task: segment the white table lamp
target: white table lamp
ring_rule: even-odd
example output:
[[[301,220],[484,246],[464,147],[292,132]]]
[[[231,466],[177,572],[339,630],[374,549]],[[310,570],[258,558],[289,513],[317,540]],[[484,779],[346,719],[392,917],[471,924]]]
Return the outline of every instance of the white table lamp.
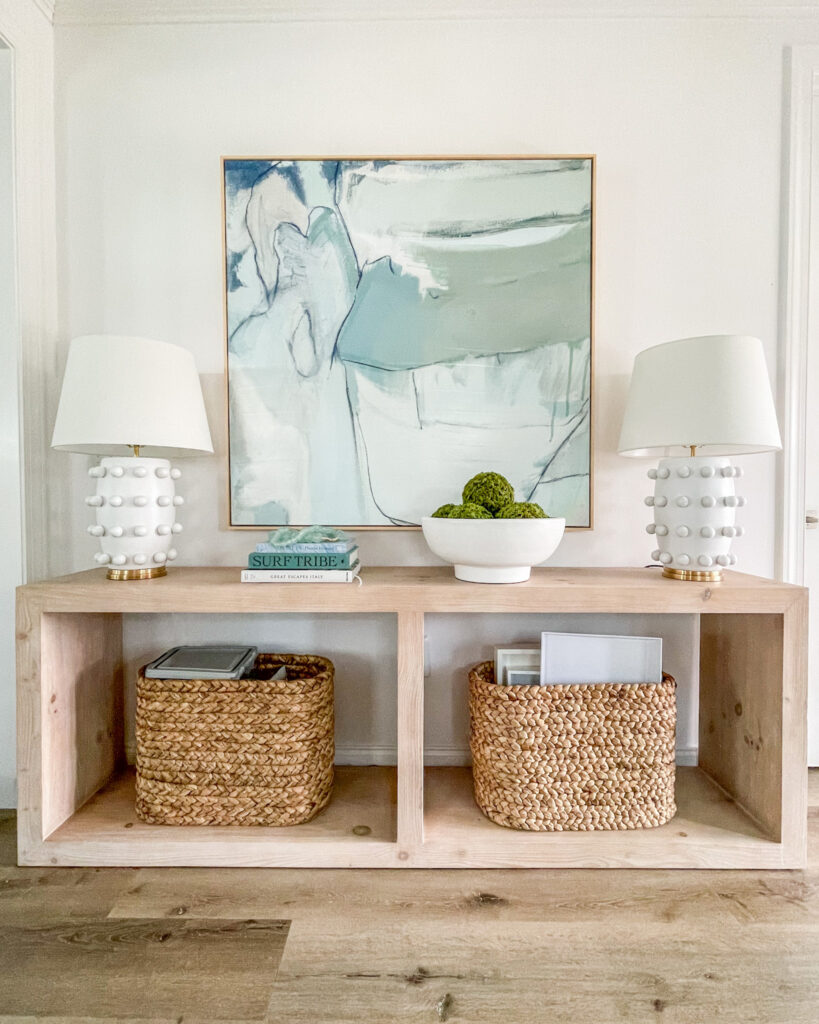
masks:
[[[649,470],[648,476],[655,481],[655,494],[645,499],[654,509],[654,521],[645,529],[657,539],[653,558],[662,563],[664,576],[686,580],[719,581],[723,568],[737,563],[730,550],[732,538],[744,532],[735,523],[736,509],[746,501],[735,493],[734,480],[742,471],[730,462],[731,455],[780,450],[781,443],[762,343],[750,336],[719,335],[681,339],[649,348],[636,356],[618,448],[621,455],[636,457],[661,457],[658,468]]]
[[[51,446],[59,450],[108,456],[88,472],[97,482],[96,493],[85,501],[96,510],[96,521],[87,531],[100,539],[102,550],[95,557],[99,564],[108,566],[108,578],[120,580],[150,578],[166,574],[166,563],[176,558],[173,539],[183,528],[174,519],[183,498],[175,493],[175,483],[182,471],[170,465],[169,457],[213,452],[197,370],[192,354],[180,346],[138,337],[94,335],[74,339],[70,347]]]

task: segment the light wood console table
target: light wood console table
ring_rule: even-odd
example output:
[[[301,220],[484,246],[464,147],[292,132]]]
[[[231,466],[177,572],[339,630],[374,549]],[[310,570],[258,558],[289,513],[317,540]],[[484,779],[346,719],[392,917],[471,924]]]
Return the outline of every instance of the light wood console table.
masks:
[[[109,582],[101,569],[22,587],[18,592],[18,675],[19,863],[25,865],[201,865],[339,867],[532,867],[795,868],[805,865],[807,590],[731,572],[718,586],[665,580],[655,569],[536,569],[526,584],[490,586],[458,582],[446,567],[365,568],[362,586],[239,584],[237,568],[173,568],[165,578],[136,582]],[[533,613],[684,613],[700,617],[699,767],[677,769],[678,816],[661,828],[638,831],[534,834],[506,830],[485,819],[473,802],[468,768],[424,768],[424,613]],[[135,817],[133,779],[123,760],[122,615],[175,613],[394,613],[397,617],[397,768],[338,768],[333,801],[311,823],[287,828],[148,826]]]

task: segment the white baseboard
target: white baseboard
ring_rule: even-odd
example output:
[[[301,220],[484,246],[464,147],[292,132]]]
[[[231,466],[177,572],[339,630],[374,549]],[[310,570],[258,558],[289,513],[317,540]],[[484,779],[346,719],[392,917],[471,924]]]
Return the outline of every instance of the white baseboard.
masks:
[[[336,744],[335,763],[340,765],[361,766],[395,766],[397,757],[396,746],[390,745],[350,746]],[[427,766],[458,766],[469,765],[471,761],[468,748],[460,746],[426,746],[424,759]],[[698,748],[676,748],[676,764],[680,766],[696,766],[698,762]],[[129,764],[135,764],[135,750],[129,745],[126,751],[126,758]],[[4,780],[0,779],[0,796],[3,792],[2,785]],[[0,799],[0,807],[5,806]]]
[[[357,766],[376,765],[396,765],[396,747],[390,745],[359,747],[336,745],[336,764]],[[429,766],[458,766],[471,764],[468,748],[457,746],[427,746],[425,750],[424,762]],[[676,764],[682,766],[696,766],[698,762],[698,748],[677,748],[676,753]]]
[[[0,776],[0,809],[12,809],[17,807],[17,800],[16,781],[13,776]]]
[[[387,745],[360,747],[336,745],[335,763],[342,765],[364,766],[371,765],[395,765],[397,758],[396,745]],[[427,766],[453,766],[468,765],[470,761],[469,749],[459,746],[425,747],[424,761]]]

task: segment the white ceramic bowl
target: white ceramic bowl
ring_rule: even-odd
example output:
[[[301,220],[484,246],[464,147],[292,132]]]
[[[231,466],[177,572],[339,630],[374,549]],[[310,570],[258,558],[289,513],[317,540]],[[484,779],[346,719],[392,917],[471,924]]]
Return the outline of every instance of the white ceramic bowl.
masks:
[[[531,566],[539,564],[549,558],[558,547],[565,528],[565,518],[529,519],[454,519],[423,517],[422,528],[425,539],[432,551],[441,558],[453,564],[456,578],[467,581],[482,583],[510,583],[523,582],[529,578]]]

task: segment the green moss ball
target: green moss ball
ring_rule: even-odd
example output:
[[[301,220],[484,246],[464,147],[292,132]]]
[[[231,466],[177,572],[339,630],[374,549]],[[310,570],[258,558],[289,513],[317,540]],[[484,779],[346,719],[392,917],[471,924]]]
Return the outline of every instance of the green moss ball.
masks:
[[[474,503],[480,505],[491,513],[494,518],[501,508],[514,502],[514,491],[512,486],[501,474],[493,472],[484,472],[478,474],[469,480],[463,490],[462,501],[466,504]]]
[[[432,517],[439,518],[446,518],[450,517],[452,511],[458,507],[454,504],[448,503],[439,507],[436,511],[432,513]]]
[[[493,519],[492,515],[485,507],[473,502],[465,502],[464,504],[453,507],[447,518],[458,519]]]
[[[513,502],[504,506],[498,513],[496,518],[505,519],[528,518],[548,518],[548,516],[539,504],[530,502]]]

